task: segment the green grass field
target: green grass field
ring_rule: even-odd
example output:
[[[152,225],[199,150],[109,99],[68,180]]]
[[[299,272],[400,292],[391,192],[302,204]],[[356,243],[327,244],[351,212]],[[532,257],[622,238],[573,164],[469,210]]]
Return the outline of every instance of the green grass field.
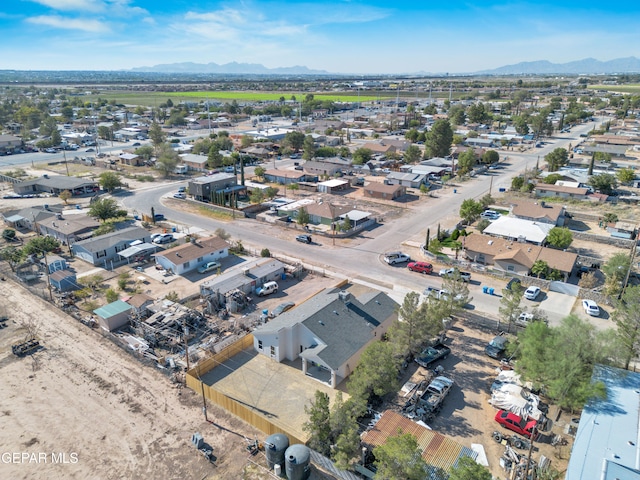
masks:
[[[640,94],[640,84],[628,84],[626,85],[589,85],[587,89],[596,90],[604,90],[614,92],[623,93]]]
[[[303,100],[308,93],[280,92],[245,92],[239,91],[207,92],[200,91],[196,92],[106,92],[86,97],[88,101],[95,101],[98,97],[109,101],[114,100],[118,103],[130,105],[156,106],[170,99],[174,104],[186,101],[215,101],[230,102],[234,100],[241,102],[251,101],[255,102],[266,101],[277,101],[282,97],[289,101],[294,95],[297,100]],[[374,96],[370,95],[355,95],[351,92],[346,93],[324,93],[313,93],[315,99],[339,102],[368,102],[377,100],[387,95]],[[387,97],[394,97],[394,93],[389,93]]]

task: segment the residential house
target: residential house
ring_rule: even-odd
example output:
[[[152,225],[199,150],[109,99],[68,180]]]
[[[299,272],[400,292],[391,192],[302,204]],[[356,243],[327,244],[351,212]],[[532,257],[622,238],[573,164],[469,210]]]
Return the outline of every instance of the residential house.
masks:
[[[427,183],[425,174],[409,173],[395,172],[391,172],[386,176],[385,183],[389,185],[399,185],[410,188],[420,188],[420,186]]]
[[[502,216],[486,227],[483,233],[489,235],[521,242],[526,242],[541,245],[545,240],[549,232],[554,226],[548,223],[536,222],[513,217]]]
[[[336,173],[351,168],[351,160],[338,157],[331,157],[329,158],[317,158],[313,160],[305,162],[302,166],[305,173],[318,176],[323,175],[332,176]]]
[[[389,200],[394,200],[406,194],[406,187],[399,185],[391,185],[375,182],[369,182],[364,188],[364,195],[368,197]]]
[[[121,163],[131,166],[139,166],[144,164],[144,159],[140,156],[134,153],[123,153],[119,155],[119,157]]]
[[[97,316],[100,327],[109,332],[113,331],[124,326],[129,323],[129,316],[132,310],[132,306],[122,300],[118,300],[93,311],[93,313]]]
[[[22,209],[6,211],[1,214],[6,225],[16,229],[26,229],[34,231],[38,228],[39,223],[47,219],[56,218],[57,213],[61,212],[63,207],[60,205],[54,205],[46,207],[42,206],[27,207]]]
[[[150,296],[144,293],[138,293],[128,298],[123,300],[132,307],[131,313],[141,318],[147,317],[150,312],[148,307],[154,303],[154,299]]]
[[[12,135],[0,135],[0,154],[7,154],[8,152],[13,153],[17,149],[21,149],[23,142],[22,138]]]
[[[638,461],[640,457],[640,417],[640,373],[609,366],[595,365],[592,376],[592,382],[602,382],[606,391],[602,397],[594,397],[583,408],[575,435],[570,457],[565,476],[565,480],[583,480],[587,478],[597,478],[603,480],[640,480],[640,467]]]
[[[94,230],[101,225],[95,219],[84,214],[64,214],[60,213],[54,216],[48,216],[39,221],[37,225],[40,233],[54,237],[64,245],[70,245],[79,240],[89,238]]]
[[[350,188],[350,183],[348,180],[338,179],[331,179],[317,184],[317,191],[323,193],[327,193],[331,194],[337,191],[343,191]]]
[[[102,266],[111,268],[124,262],[119,256],[119,253],[128,248],[133,241],[140,240],[143,242],[151,242],[150,232],[143,228],[133,226],[95,237],[73,243],[72,247],[72,251],[75,256],[83,260],[96,266]]]
[[[556,204],[549,204],[543,201],[539,202],[520,202],[517,204],[513,204],[511,208],[511,215],[517,218],[540,223],[546,223],[555,226],[563,226],[565,223],[566,210],[564,206]]]
[[[266,181],[271,183],[286,184],[299,183],[305,181],[305,180],[310,181],[307,177],[306,173],[298,171],[272,169],[268,169],[265,173],[264,177]]]
[[[327,288],[307,300],[302,304],[254,330],[254,347],[256,351],[278,362],[302,359],[302,372],[306,375],[312,365],[328,370],[330,374],[330,384],[333,389],[353,372],[364,349],[372,342],[380,340],[397,316],[398,304],[383,292],[370,290],[357,296],[349,290],[342,290],[335,288]]]
[[[201,172],[205,172],[208,170],[207,166],[208,156],[204,155],[200,155],[187,153],[187,154],[180,154],[180,160],[182,164],[187,166],[188,170],[193,171]]]
[[[13,184],[13,190],[17,193],[23,195],[27,194],[46,193],[50,193],[57,196],[63,191],[68,190],[73,195],[80,195],[97,192],[100,189],[96,181],[75,177],[58,175],[50,176],[46,174],[37,179],[19,182]]]
[[[579,188],[564,186],[553,185],[538,183],[535,187],[534,192],[537,197],[546,197],[544,196],[567,198],[582,200],[586,200],[589,192],[587,188]]]
[[[224,196],[225,205],[233,193],[237,194],[246,190],[244,186],[237,184],[237,176],[230,173],[218,173],[213,175],[197,177],[189,181],[188,188],[189,193],[196,200],[206,202],[210,202],[214,201],[215,197],[220,195]]]
[[[469,457],[475,460],[478,456],[477,452],[434,430],[418,423],[392,410],[385,410],[380,418],[373,427],[364,432],[361,438],[361,443],[371,454],[374,448],[385,444],[388,438],[397,436],[399,432],[412,435],[416,440],[421,452],[421,456],[427,465],[428,473],[424,475],[424,479],[447,478],[441,476],[443,471],[448,474],[452,467],[456,466],[462,457]]]
[[[216,236],[199,239],[192,237],[192,241],[161,252],[154,255],[157,264],[162,266],[165,270],[173,272],[174,274],[181,275],[196,269],[201,265],[208,262],[219,260],[228,256],[228,250],[229,246],[226,241]]]
[[[486,149],[494,148],[494,139],[476,137],[478,138],[466,138],[463,143],[468,146],[474,147],[478,147]]]
[[[49,275],[49,280],[52,287],[58,291],[63,292],[69,291],[81,288],[77,282],[76,274],[69,270],[57,270]]]
[[[306,204],[303,208],[307,211],[309,218],[309,223],[315,225],[329,225],[338,220],[340,216],[348,213],[353,210],[353,205],[333,204],[326,202],[314,202]]]
[[[40,260],[41,266],[46,269],[48,268],[48,273],[50,274],[56,271],[65,270],[69,267],[65,259],[57,255],[51,254],[47,254],[46,257]]]
[[[395,145],[388,144],[383,141],[379,142],[371,141],[367,141],[362,144],[362,148],[368,149],[372,151],[374,155],[380,155],[385,156],[389,154],[396,153],[397,149]]]
[[[491,265],[500,270],[525,276],[529,274],[534,263],[538,260],[545,261],[549,267],[562,273],[566,281],[571,274],[577,261],[577,254],[530,244],[517,242],[502,238],[491,237],[487,235],[473,233],[464,238],[464,251],[467,258],[476,263]]]

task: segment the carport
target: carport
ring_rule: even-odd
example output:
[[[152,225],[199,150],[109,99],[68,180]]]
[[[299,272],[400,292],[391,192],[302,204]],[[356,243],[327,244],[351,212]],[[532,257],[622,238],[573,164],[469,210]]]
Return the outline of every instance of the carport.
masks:
[[[127,263],[131,263],[133,257],[133,262],[143,262],[149,259],[151,255],[157,251],[157,245],[145,242],[140,244],[131,246],[128,248],[118,253],[119,256],[127,260]]]

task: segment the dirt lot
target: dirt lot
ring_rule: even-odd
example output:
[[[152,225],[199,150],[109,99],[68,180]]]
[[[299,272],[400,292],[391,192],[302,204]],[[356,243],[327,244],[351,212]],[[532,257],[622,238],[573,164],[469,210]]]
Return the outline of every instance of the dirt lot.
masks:
[[[18,460],[0,463],[0,478],[31,479],[72,478],[161,478],[165,479],[192,478],[241,478],[246,456],[244,436],[261,438],[261,434],[219,409],[209,406],[209,416],[219,427],[204,422],[200,397],[187,389],[178,388],[153,367],[145,366],[112,342],[50,306],[11,281],[0,282],[0,295],[3,299],[1,314],[10,316],[8,327],[0,330],[0,367],[4,385],[0,392],[1,418],[0,453],[19,453]],[[22,341],[27,334],[26,323],[36,329],[44,348],[31,356],[19,358],[11,354],[11,344]],[[210,465],[190,443],[191,434],[200,431],[217,456],[217,466]],[[65,463],[52,464],[53,455],[65,454]],[[25,458],[21,454],[36,454]]]

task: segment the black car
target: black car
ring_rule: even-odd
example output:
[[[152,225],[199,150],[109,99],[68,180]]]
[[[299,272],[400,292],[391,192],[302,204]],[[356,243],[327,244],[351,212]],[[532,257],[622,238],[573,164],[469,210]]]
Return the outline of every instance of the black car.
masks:
[[[499,359],[503,356],[506,350],[506,346],[508,341],[506,337],[500,335],[493,338],[485,348],[485,352],[488,356],[492,358]]]
[[[310,244],[312,243],[312,239],[311,235],[301,234],[303,235],[300,235],[296,236],[296,240],[300,242]]]

